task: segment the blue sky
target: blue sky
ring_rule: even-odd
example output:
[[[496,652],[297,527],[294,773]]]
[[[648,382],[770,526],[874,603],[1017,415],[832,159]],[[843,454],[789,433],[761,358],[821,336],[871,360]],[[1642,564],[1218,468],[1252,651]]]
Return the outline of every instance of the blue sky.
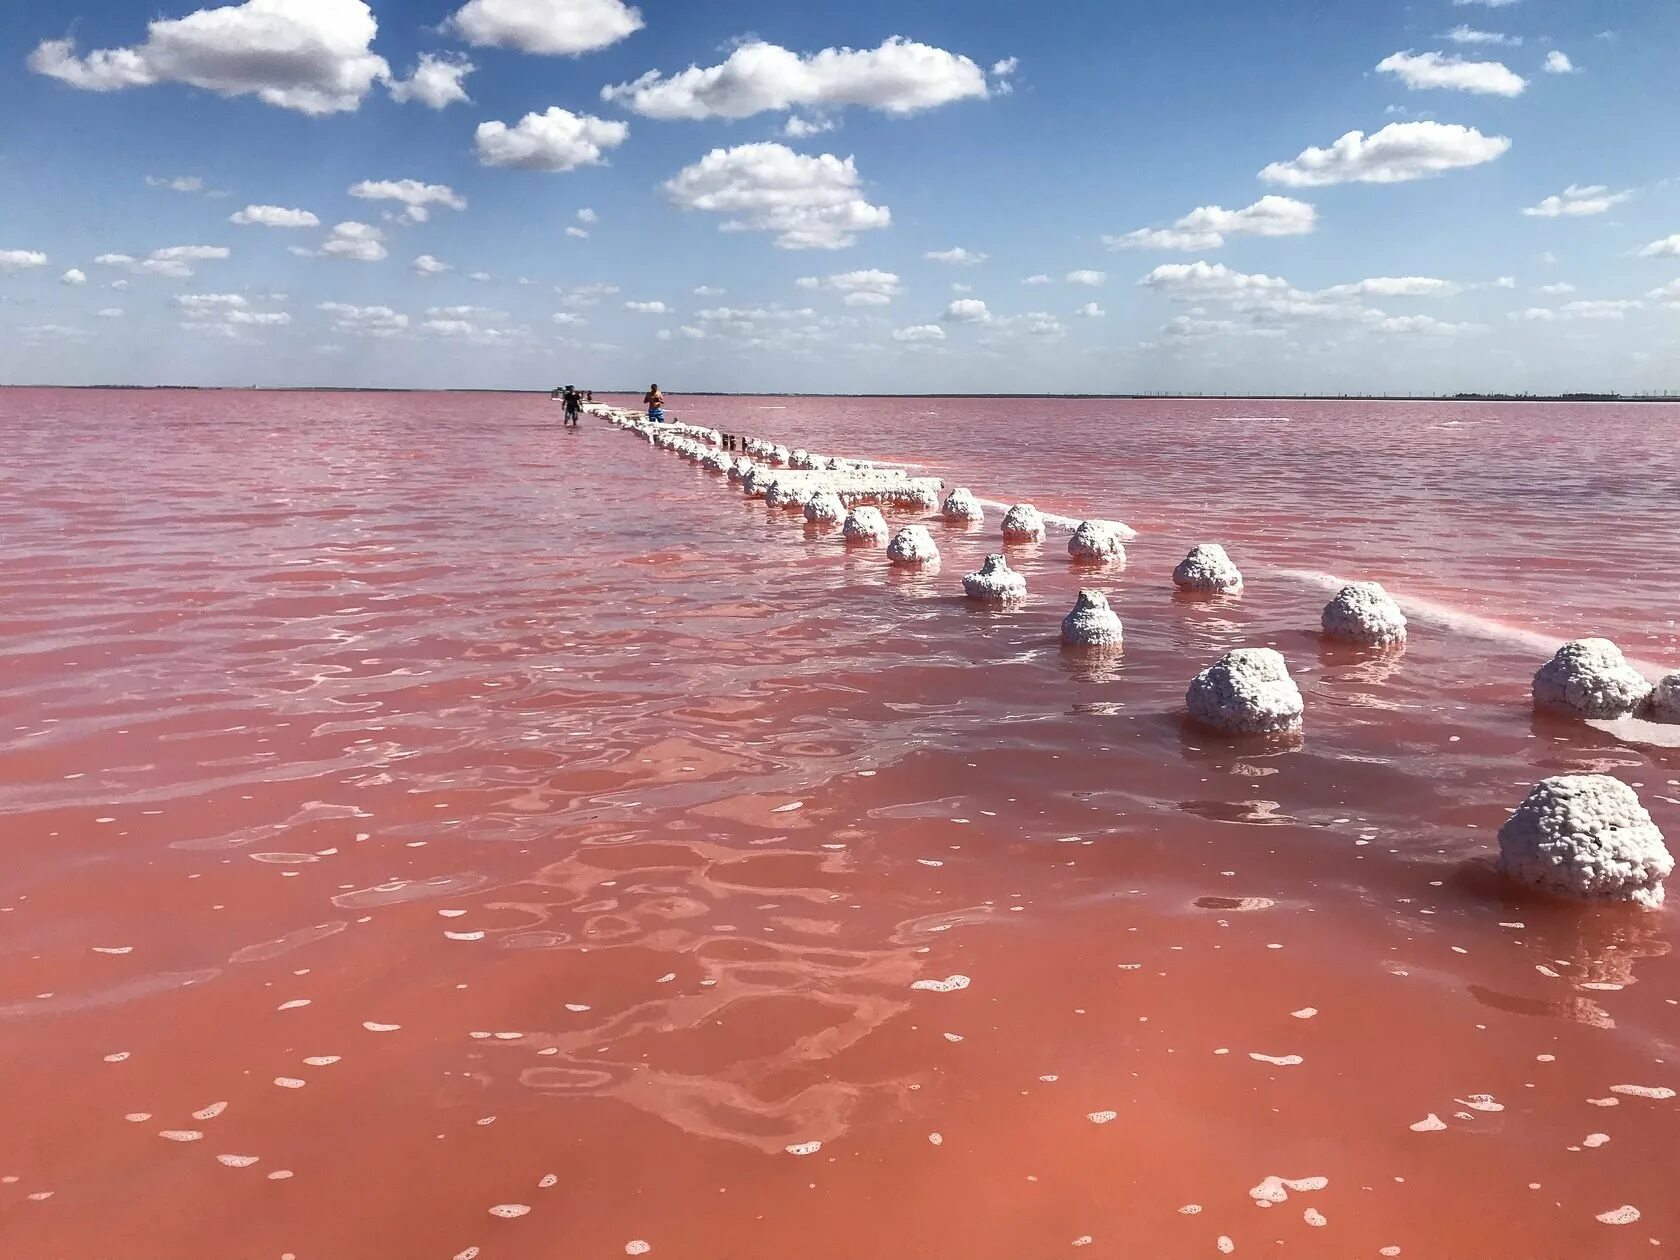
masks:
[[[1668,0],[1425,0],[1419,3],[1002,4],[987,0],[833,6],[604,0],[263,0],[196,11],[189,0],[74,0],[0,10],[0,117],[0,382],[546,387],[561,382],[771,391],[1379,391],[1680,388],[1680,156],[1673,121],[1680,13]]]

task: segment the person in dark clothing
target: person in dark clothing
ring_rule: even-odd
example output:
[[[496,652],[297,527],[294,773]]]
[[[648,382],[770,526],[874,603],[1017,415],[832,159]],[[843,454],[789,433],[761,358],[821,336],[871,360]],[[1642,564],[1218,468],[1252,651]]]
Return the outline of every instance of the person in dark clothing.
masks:
[[[578,427],[582,403],[582,394],[570,385],[566,385],[562,397],[564,408],[564,423],[573,427]]]

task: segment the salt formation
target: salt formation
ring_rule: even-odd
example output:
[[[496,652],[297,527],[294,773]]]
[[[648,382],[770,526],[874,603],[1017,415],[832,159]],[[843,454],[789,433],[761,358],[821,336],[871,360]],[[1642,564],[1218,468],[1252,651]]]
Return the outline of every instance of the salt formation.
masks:
[[[900,489],[896,489],[891,496],[893,501],[900,506],[920,510],[930,510],[939,506],[938,489],[937,483],[927,479],[920,479],[911,482]]]
[[[774,478],[774,473],[765,465],[755,465],[742,477],[741,486],[743,493],[750,497],[761,497],[766,494],[769,484]]]
[[[1554,895],[1576,899],[1635,903],[1652,909],[1664,902],[1663,880],[1673,871],[1674,862],[1659,831],[1631,788],[1608,775],[1588,774],[1547,778],[1534,787],[1499,831],[1499,870],[1518,882]]]
[[[939,562],[939,552],[931,536],[925,527],[913,524],[901,528],[888,545],[887,556],[892,563],[903,566],[918,566]]]
[[[1680,724],[1680,672],[1675,672],[1661,679],[1651,690],[1641,715],[1650,721],[1671,724]]]
[[[767,504],[772,508],[785,507],[792,501],[794,494],[793,483],[781,477],[777,476],[772,478],[768,484],[765,496]]]
[[[1103,592],[1091,589],[1081,589],[1078,594],[1074,607],[1062,622],[1062,637],[1065,644],[1076,646],[1114,647],[1123,644],[1123,628],[1120,619],[1112,610]]]
[[[888,529],[885,519],[879,509],[871,506],[860,506],[852,509],[845,518],[842,530],[847,541],[879,543],[887,541]]]
[[[942,515],[947,521],[980,523],[984,516],[982,507],[967,488],[960,487],[952,490],[946,498],[942,507]]]
[[[748,456],[742,455],[734,461],[729,470],[729,476],[732,481],[742,481],[757,467]]]
[[[785,466],[789,464],[791,456],[789,450],[785,446],[777,445],[771,449],[771,458],[776,463]]]
[[[1303,700],[1281,654],[1271,648],[1233,649],[1193,679],[1185,697],[1191,716],[1204,724],[1235,734],[1274,734],[1298,731],[1302,726]]]
[[[1359,582],[1344,586],[1325,607],[1321,617],[1322,630],[1330,637],[1366,645],[1381,646],[1403,643],[1407,636],[1407,621],[1401,610],[1379,583]]]
[[[721,449],[715,449],[706,455],[701,462],[705,469],[715,472],[728,472],[732,470],[733,464],[729,456]]]
[[[1194,547],[1173,571],[1173,580],[1176,586],[1187,591],[1214,593],[1238,593],[1243,587],[1243,577],[1220,544],[1204,543]]]
[[[808,453],[803,448],[795,448],[789,453],[788,466],[797,470],[809,470],[814,468],[815,464]]]
[[[804,514],[806,521],[815,524],[831,525],[841,523],[847,514],[846,509],[838,495],[827,489],[819,489],[804,503]]]
[[[1003,538],[1007,541],[1033,541],[1042,540],[1045,535],[1045,527],[1042,517],[1033,505],[1024,503],[1012,506],[1007,512],[1002,525]]]
[[[1126,556],[1121,535],[1112,523],[1098,520],[1086,520],[1081,522],[1069,539],[1068,548],[1070,557],[1076,560],[1090,562],[1115,562],[1124,563]]]
[[[1566,643],[1534,677],[1532,690],[1535,706],[1585,718],[1611,719],[1629,716],[1645,701],[1652,688],[1642,675],[1628,664],[1617,645],[1603,638],[1587,638]]]
[[[987,556],[980,570],[964,577],[963,584],[966,594],[973,599],[996,601],[1013,601],[1023,599],[1026,594],[1026,581],[1023,575],[1011,569],[1005,556],[995,553]]]

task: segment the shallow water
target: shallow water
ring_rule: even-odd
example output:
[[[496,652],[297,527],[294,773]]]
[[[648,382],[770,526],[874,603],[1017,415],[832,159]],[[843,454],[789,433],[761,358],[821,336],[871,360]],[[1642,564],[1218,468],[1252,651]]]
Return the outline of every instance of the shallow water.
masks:
[[[1607,633],[1648,666],[1680,668],[1680,408],[1344,403],[681,399],[674,414],[831,453],[910,461],[990,499],[1126,520],[1142,532],[1123,571],[1071,568],[1060,536],[1007,551],[1031,591],[1022,608],[984,612],[959,597],[997,532],[931,523],[944,565],[910,576],[599,422],[565,433],[546,399],[517,396],[0,392],[0,846],[1,1255],[60,1258],[590,1256],[964,1257],[1301,1255],[1513,1260],[1680,1252],[1674,1181],[1680,1020],[1674,913],[1585,912],[1518,898],[1491,876],[1495,830],[1536,778],[1592,769],[1632,782],[1661,827],[1680,837],[1680,751],[1530,714],[1526,684],[1556,640]],[[1235,745],[1182,724],[1184,684],[1228,646],[1283,650],[1308,700],[1299,748]],[[1382,579],[1418,616],[1398,657],[1324,646],[1315,632],[1326,575]],[[1057,626],[1080,584],[1104,587],[1127,627],[1125,654],[1106,663],[1063,653]],[[1171,592],[1169,568],[1199,540],[1222,540],[1249,578],[1241,599],[1188,600]]]

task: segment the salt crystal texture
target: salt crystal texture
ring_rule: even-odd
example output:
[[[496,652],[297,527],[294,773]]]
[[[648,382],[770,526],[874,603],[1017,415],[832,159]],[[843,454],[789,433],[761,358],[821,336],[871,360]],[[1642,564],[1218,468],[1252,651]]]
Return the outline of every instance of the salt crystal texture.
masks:
[[[1254,648],[1229,651],[1220,660],[1197,675],[1189,686],[1186,699],[1191,716],[1204,724],[1235,734],[1278,734],[1299,731],[1302,725],[1303,700],[1282,656],[1271,648]]]
[[[1026,581],[1023,575],[1011,569],[1005,556],[995,553],[987,556],[980,570],[964,577],[963,584],[966,594],[972,599],[1003,602],[1020,600],[1026,596]]]
[[[1407,621],[1401,610],[1380,584],[1373,582],[1360,582],[1344,586],[1322,611],[1321,623],[1324,633],[1331,637],[1365,645],[1382,646],[1403,643],[1407,636]]]
[[[945,500],[942,509],[942,516],[949,521],[978,523],[983,521],[984,515],[982,507],[967,488],[960,487],[952,490]]]
[[[729,476],[732,481],[743,481],[747,475],[758,466],[746,455],[742,455],[735,460],[729,469]]]
[[[872,506],[862,506],[851,509],[844,522],[843,533],[847,541],[858,542],[884,543],[888,537],[888,527],[880,510]]]
[[[838,496],[831,490],[823,489],[815,493],[804,505],[804,514],[806,521],[814,524],[831,525],[840,524],[846,516],[847,510]]]
[[[1090,589],[1081,589],[1074,606],[1062,621],[1062,638],[1064,643],[1073,646],[1117,647],[1123,643],[1123,628],[1120,619],[1111,609],[1103,592]]]
[[[1532,685],[1535,706],[1593,720],[1627,717],[1643,704],[1652,688],[1642,675],[1628,664],[1617,645],[1603,638],[1585,638],[1567,643],[1536,673]]]
[[[1190,591],[1214,593],[1235,593],[1241,590],[1243,583],[1242,575],[1221,545],[1213,543],[1203,543],[1194,547],[1173,571],[1173,581],[1177,587]]]
[[[1081,522],[1069,539],[1068,546],[1069,554],[1074,560],[1095,563],[1125,562],[1126,558],[1122,535],[1118,527],[1114,523],[1098,520],[1086,520]]]
[[[920,525],[909,525],[904,527],[894,536],[887,549],[888,558],[893,564],[903,566],[917,566],[937,563],[939,559],[938,549],[927,529]]]
[[[722,450],[713,450],[704,457],[701,462],[703,467],[710,471],[724,473],[732,470],[732,462],[729,456]]]
[[[1646,700],[1641,716],[1650,721],[1669,724],[1680,724],[1680,672],[1675,672],[1664,677],[1653,687]]]
[[[1025,503],[1012,506],[1007,512],[1002,525],[1002,534],[1006,541],[1033,541],[1042,540],[1045,535],[1045,526],[1041,515],[1033,505]]]
[[[1649,908],[1659,908],[1664,902],[1664,881],[1675,865],[1660,832],[1632,789],[1612,777],[1594,774],[1552,777],[1536,785],[1499,831],[1499,870],[1518,882],[1557,896],[1586,900],[1634,903]]]

